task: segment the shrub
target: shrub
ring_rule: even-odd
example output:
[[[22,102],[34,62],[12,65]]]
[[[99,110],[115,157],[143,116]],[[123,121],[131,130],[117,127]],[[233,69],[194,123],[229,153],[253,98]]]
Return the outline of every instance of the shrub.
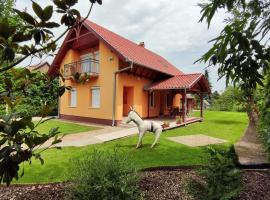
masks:
[[[265,76],[265,86],[260,88],[259,89],[257,92],[257,101],[259,106],[260,112],[259,131],[263,143],[266,151],[268,153],[268,157],[270,157],[270,76],[268,75],[269,76]]]
[[[110,152],[94,151],[94,153],[90,155],[86,155],[83,160],[79,160],[73,161],[75,166],[71,173],[69,180],[70,180],[70,185],[66,191],[66,199],[86,200],[120,200],[124,199],[133,200],[137,200],[141,198],[138,184],[139,178],[136,169],[132,163],[127,157],[115,150],[116,151]]]
[[[241,175],[240,170],[237,169],[235,163],[237,162],[237,158],[233,147],[231,147],[229,151],[219,150],[212,147],[206,149],[210,155],[208,165],[200,169],[198,173],[201,179],[194,179],[189,181],[188,186],[188,190],[191,195],[196,199],[203,200],[207,199],[208,200],[231,200],[237,198],[241,190]]]

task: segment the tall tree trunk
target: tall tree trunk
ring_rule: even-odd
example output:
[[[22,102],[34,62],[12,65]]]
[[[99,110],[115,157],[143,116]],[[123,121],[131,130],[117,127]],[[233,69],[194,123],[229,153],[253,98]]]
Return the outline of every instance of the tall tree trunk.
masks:
[[[251,96],[248,98],[247,113],[249,121],[248,126],[245,131],[245,133],[242,139],[245,141],[253,142],[256,143],[260,143],[257,133],[257,127],[259,120],[259,114],[258,109],[255,103],[254,102],[254,98],[255,97]]]

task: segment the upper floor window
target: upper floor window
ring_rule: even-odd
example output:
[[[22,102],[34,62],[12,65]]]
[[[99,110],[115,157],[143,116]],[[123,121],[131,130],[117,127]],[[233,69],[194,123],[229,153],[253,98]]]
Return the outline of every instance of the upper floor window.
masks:
[[[99,56],[99,51],[95,51],[94,53],[95,65],[95,72],[98,73],[99,73],[99,60],[100,54]]]
[[[150,107],[154,107],[155,105],[155,94],[156,93],[152,92],[150,94]]]
[[[93,57],[93,56],[90,52],[89,54],[85,54],[80,57],[81,59],[81,67],[82,73],[88,73],[92,71],[92,66],[90,65],[93,65],[91,61],[89,60],[94,58]]]
[[[72,88],[70,91],[70,107],[76,107],[77,105],[77,92],[76,88]]]

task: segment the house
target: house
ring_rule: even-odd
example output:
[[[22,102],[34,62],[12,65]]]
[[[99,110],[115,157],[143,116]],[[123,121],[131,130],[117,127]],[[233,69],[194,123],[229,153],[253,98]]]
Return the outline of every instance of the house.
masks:
[[[134,105],[139,115],[143,118],[149,118],[163,116],[180,115],[185,123],[187,123],[187,98],[187,94],[198,94],[203,101],[203,95],[210,92],[208,84],[203,74],[199,73],[190,74],[186,74],[177,68],[172,64],[161,56],[147,49],[144,43],[137,44],[89,20],[85,20],[81,25],[69,31],[56,56],[48,73],[52,75],[56,73],[62,72],[66,80],[65,84],[71,86],[72,90],[66,93],[61,97],[60,106],[60,118],[74,120],[106,124],[115,126],[129,113],[129,106]],[[77,76],[88,77],[83,83],[77,81]],[[203,107],[201,102],[201,118],[198,120],[202,120],[203,114]]]
[[[31,71],[39,71],[43,73],[47,73],[50,67],[49,63],[47,62],[43,62],[35,65],[32,65],[28,67],[27,68]]]

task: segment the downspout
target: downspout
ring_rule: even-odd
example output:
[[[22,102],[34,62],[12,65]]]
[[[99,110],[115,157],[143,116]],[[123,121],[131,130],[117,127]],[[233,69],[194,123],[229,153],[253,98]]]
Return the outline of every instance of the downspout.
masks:
[[[61,98],[62,97],[58,96],[58,108],[57,119],[60,119],[60,108]],[[61,80],[59,78],[58,84],[60,85],[58,85],[60,88],[61,84]]]
[[[116,104],[115,106],[116,102],[116,78],[117,74],[118,74],[124,71],[131,70],[133,67],[133,63],[132,61],[128,61],[130,62],[130,66],[116,71],[114,73],[113,91],[113,105],[112,120],[112,126],[115,126],[115,118]]]

